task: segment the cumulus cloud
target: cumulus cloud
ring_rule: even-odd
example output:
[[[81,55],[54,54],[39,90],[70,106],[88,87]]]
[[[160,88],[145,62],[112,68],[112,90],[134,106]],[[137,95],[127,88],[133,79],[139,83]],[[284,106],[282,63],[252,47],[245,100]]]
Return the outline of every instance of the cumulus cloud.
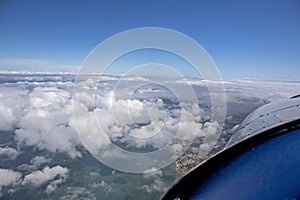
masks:
[[[67,177],[69,171],[68,168],[64,167],[58,165],[51,168],[47,166],[42,170],[38,170],[26,175],[23,180],[22,183],[24,185],[29,184],[35,186],[40,186],[44,183],[45,183],[54,179],[58,176],[58,180],[60,179],[65,180]]]
[[[46,166],[43,170],[37,170],[32,172],[28,174],[23,177],[22,173],[20,172],[14,171],[10,169],[4,169],[0,168],[0,196],[2,195],[1,192],[2,187],[6,186],[27,185],[31,185],[35,187],[39,187],[42,185],[47,183],[46,187],[45,192],[49,194],[56,190],[60,184],[64,183],[68,177],[69,170],[68,168],[57,165],[58,166],[50,167]],[[35,164],[32,165],[38,165],[42,163],[46,162],[45,158],[40,157],[36,157],[31,161]],[[15,192],[16,190],[12,188],[9,192]]]
[[[13,132],[14,138],[18,145],[16,149],[10,144],[3,144],[0,148],[0,158],[16,159],[25,146],[54,153],[63,153],[72,158],[78,158],[82,156],[80,150],[80,140],[74,130],[75,129],[82,131],[81,138],[94,154],[102,150],[109,156],[119,153],[108,148],[113,143],[131,151],[138,150],[155,150],[169,144],[178,156],[186,150],[195,135],[197,145],[192,146],[192,152],[198,155],[202,152],[208,152],[215,145],[221,126],[217,121],[211,120],[210,97],[206,90],[206,83],[202,80],[186,80],[173,82],[185,98],[180,101],[169,92],[156,86],[144,87],[128,98],[130,82],[139,82],[141,85],[150,80],[140,77],[128,77],[119,95],[115,93],[113,85],[121,77],[113,76],[104,76],[99,84],[92,79],[77,82],[82,88],[73,95],[77,100],[72,103],[72,90],[74,77],[61,75],[38,75],[30,74],[6,79],[3,74],[0,80],[10,80],[6,83],[0,85],[0,131]],[[229,111],[236,116],[237,112],[245,113],[264,103],[290,97],[300,93],[300,83],[294,82],[266,82],[238,80],[230,80],[225,82]],[[41,156],[34,157],[26,164],[17,167],[16,171],[9,169],[0,169],[0,188],[8,186],[20,185],[29,185],[35,187],[42,187],[47,194],[51,194],[68,179],[69,169],[60,165],[49,167],[49,163],[53,164],[52,155],[47,153],[47,157]],[[144,172],[143,176],[146,183],[138,186],[146,192],[163,192],[167,190],[167,186],[164,182],[162,171],[152,168]],[[66,194],[59,199],[96,199],[96,195],[83,187],[68,187]],[[109,182],[102,181],[90,183],[89,189],[99,189],[109,193],[114,189]],[[182,86],[190,83],[195,90],[200,104],[192,102]],[[232,134],[236,127],[232,126],[226,132]],[[76,120],[72,117],[73,107],[75,113],[79,113]],[[217,90],[213,90],[211,96],[219,95]],[[19,188],[10,189],[11,193]],[[211,81],[211,85],[219,85]]]
[[[42,132],[45,130],[29,129],[19,129],[15,131],[15,137],[21,146],[24,145],[29,146],[33,146],[41,150],[45,149],[49,151],[54,153],[59,152],[63,152],[68,154],[71,158],[75,158],[80,157],[82,156],[80,152],[76,149],[76,144],[78,144],[77,140],[74,136],[74,131],[69,127],[55,127],[52,129],[48,131],[50,132]]]
[[[166,192],[168,188],[164,182],[160,179],[154,179],[153,183],[148,185],[143,185],[142,188],[143,189],[147,192],[149,193],[154,192]]]
[[[49,158],[47,158],[43,156],[37,156],[33,158],[30,160],[30,162],[33,166],[38,167],[43,164],[48,163],[49,163],[51,159]]]
[[[208,152],[215,144],[220,126],[217,121],[211,121],[209,96],[205,90],[206,84],[204,80],[189,80],[175,81],[171,84],[178,84],[177,88],[184,88],[179,85],[192,84],[201,105],[191,102],[183,89],[179,90],[185,97],[181,102],[177,102],[175,97],[162,88],[156,86],[144,87],[128,98],[122,98],[123,92],[126,97],[131,82],[138,82],[142,85],[150,80],[140,77],[130,77],[126,79],[126,83],[121,90],[122,94],[116,94],[113,90],[114,81],[118,81],[120,77],[114,76],[104,76],[100,85],[92,79],[77,82],[82,90],[76,91],[74,107],[72,108],[72,97],[73,77],[53,75],[36,76],[32,74],[28,76],[17,76],[8,82],[0,85],[0,131],[14,131],[14,138],[18,144],[17,150],[7,146],[1,145],[0,150],[0,157],[14,159],[20,154],[19,150],[28,145],[35,149],[44,150],[54,153],[65,153],[71,158],[78,158],[82,156],[78,148],[81,143],[74,129],[82,131],[82,138],[94,153],[107,148],[112,143],[131,150],[136,148],[144,150],[148,148],[158,149],[168,144],[179,155],[187,149],[189,142],[195,136],[201,143],[193,148],[193,153]],[[245,80],[227,80],[225,85],[229,110],[233,114],[250,111],[256,107],[269,101],[274,101],[300,94],[300,83],[294,82],[265,82]],[[53,168],[39,170],[50,162],[50,158],[37,156],[27,164],[20,166],[18,170],[29,173],[34,170],[38,173],[44,174]],[[47,181],[46,192],[51,193],[66,179],[54,179]],[[153,185],[144,186],[145,191],[154,191],[158,188],[163,188],[163,183],[158,179],[153,178]],[[27,177],[34,172],[25,176],[23,183],[34,185],[32,175]],[[108,187],[105,182],[95,183],[95,187]],[[77,121],[73,119],[72,114],[73,108],[75,112],[79,113]],[[105,134],[106,138],[99,134],[99,130]],[[217,95],[217,91],[213,91],[213,95]],[[246,104],[248,111],[244,109]],[[158,173],[155,177],[161,177]]]
[[[19,145],[33,146],[41,150],[45,149],[51,152],[63,152],[68,154],[72,158],[81,157],[81,153],[76,149],[76,145],[80,144],[79,140],[73,129],[69,125],[69,121],[71,117],[70,93],[66,91],[55,88],[42,88],[36,87],[33,91],[29,93],[28,98],[29,104],[26,108],[25,112],[17,124],[17,128],[15,131],[15,139],[18,141]]]
[[[145,178],[154,178],[158,176],[161,177],[162,175],[162,171],[157,169],[154,167],[150,168],[152,169],[148,169],[143,172],[144,179]]]
[[[71,117],[71,93],[63,89],[59,89],[56,87],[35,87],[30,91],[24,88],[8,86],[0,86],[0,130],[6,131],[15,129],[15,139],[18,143],[20,147],[24,146],[32,146],[41,150],[45,149],[51,152],[62,152],[67,154],[72,158],[81,157],[81,153],[75,147],[81,143],[73,129],[68,125]]]
[[[163,174],[161,170],[157,170],[156,168],[150,168],[152,169],[145,170],[144,174],[144,178],[153,181],[149,184],[141,186],[143,187],[141,188],[145,190],[145,191],[150,193],[151,192],[166,192],[168,188],[168,187],[163,181],[161,178]]]
[[[21,180],[22,174],[9,169],[4,169],[0,168],[0,198],[2,195],[2,187],[7,186],[15,185],[19,184],[20,180]]]
[[[57,189],[59,185],[65,182],[65,178],[59,178],[59,179],[51,181],[47,186],[45,192],[48,194],[52,193]]]
[[[17,158],[17,156],[21,153],[16,150],[16,149],[9,147],[0,147],[0,158],[4,158],[11,159],[13,160]]]
[[[37,169],[41,166],[45,164],[48,164],[51,160],[51,158],[47,158],[43,156],[37,156],[33,158],[32,158],[29,163],[31,164],[25,164],[18,166],[18,170],[25,171],[32,171]]]
[[[77,120],[70,124],[81,132],[81,137],[87,146],[89,146],[93,152],[98,152],[98,150],[110,144],[103,136],[99,135],[101,131],[113,142],[131,147],[140,148],[144,148],[148,146],[155,148],[161,148],[167,144],[176,137],[185,140],[191,140],[196,132],[202,128],[201,119],[204,119],[205,111],[200,108],[198,104],[186,102],[181,103],[180,106],[170,107],[171,104],[166,103],[163,99],[159,98],[153,99],[118,99],[114,96],[113,92],[109,91],[98,97],[97,108],[91,109],[95,104],[92,99],[82,92],[76,93],[74,105]]]
[[[4,169],[0,168],[0,186],[3,186],[14,185],[18,183],[22,176],[22,174],[9,169]]]
[[[92,193],[85,188],[83,187],[68,187],[67,190],[67,194],[61,197],[60,196],[60,200],[71,200],[84,199],[95,200],[97,199],[95,194],[93,193]]]
[[[77,82],[82,90],[75,93],[76,100],[72,106],[72,78],[65,76],[29,76],[25,76],[14,81],[0,86],[0,131],[14,130],[14,138],[18,143],[18,147],[31,146],[36,149],[49,151],[53,153],[59,152],[67,154],[70,158],[78,158],[82,156],[78,147],[81,143],[74,129],[80,130],[83,141],[91,148],[92,152],[96,152],[109,146],[112,142],[126,148],[137,148],[144,149],[149,147],[157,149],[169,144],[179,154],[185,150],[188,143],[194,136],[203,138],[203,144],[198,150],[208,151],[217,137],[220,126],[217,122],[210,120],[209,96],[204,88],[206,83],[202,80],[189,80],[173,81],[174,88],[178,88],[185,98],[180,102],[176,102],[176,98],[171,96],[165,89],[153,85],[141,89],[129,99],[122,98],[122,93],[126,96],[131,82],[145,83],[150,80],[140,77],[130,77],[125,80],[126,85],[121,90],[121,94],[115,94],[113,90],[114,81],[118,81],[120,77],[114,76],[104,76],[100,85],[92,78]],[[225,82],[225,88],[228,94],[228,104],[230,108],[240,110],[239,103],[244,103],[248,100],[255,103],[249,110],[266,102],[266,99],[270,101],[288,97],[300,92],[299,82],[264,82],[231,80]],[[191,84],[196,91],[197,98],[202,99],[207,97],[208,101],[203,101],[209,105],[207,107],[191,102],[182,85]],[[77,121],[72,119],[72,108],[78,115]],[[8,150],[1,154],[9,155]],[[99,132],[105,133],[106,139]],[[217,95],[217,91],[213,91],[213,95]],[[178,139],[185,141],[180,143]],[[216,85],[220,83],[210,83]]]
[[[13,110],[11,108],[7,107],[2,104],[0,104],[0,115],[1,119],[0,120],[0,124],[1,130],[5,131],[6,130],[11,130],[13,125],[15,121],[15,116],[14,118]]]
[[[36,187],[40,187],[43,183],[48,183],[45,190],[46,193],[49,194],[53,192],[57,189],[59,185],[65,182],[68,177],[69,169],[58,165],[58,166],[51,167],[53,168],[47,166],[42,170],[33,171],[32,173],[26,175],[22,181],[22,185],[32,185]]]
[[[21,89],[17,87],[8,87],[0,86],[0,131],[5,131],[12,130],[15,126],[17,122],[20,118],[22,114],[24,108],[27,103],[27,97],[28,91],[26,90]]]
[[[94,189],[101,189],[106,193],[108,193],[112,191],[112,186],[104,181],[103,180],[99,183],[92,183],[91,187]]]

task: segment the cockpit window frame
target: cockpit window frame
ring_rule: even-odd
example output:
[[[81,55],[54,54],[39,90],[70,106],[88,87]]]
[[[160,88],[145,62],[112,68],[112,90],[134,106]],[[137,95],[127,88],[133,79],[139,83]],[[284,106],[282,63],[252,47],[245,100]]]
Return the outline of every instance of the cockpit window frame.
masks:
[[[194,192],[212,173],[231,160],[235,158],[244,152],[256,146],[274,138],[288,133],[292,131],[300,129],[300,119],[297,119],[267,130],[259,134],[255,135],[232,146],[223,150],[209,159],[205,161],[196,167],[191,171],[180,179],[161,199],[164,200],[176,200],[189,199]]]

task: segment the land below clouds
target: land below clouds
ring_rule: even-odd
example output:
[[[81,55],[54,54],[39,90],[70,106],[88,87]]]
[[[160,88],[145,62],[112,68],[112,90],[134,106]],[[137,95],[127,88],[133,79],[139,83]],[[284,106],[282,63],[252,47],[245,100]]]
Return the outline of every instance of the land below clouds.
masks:
[[[93,78],[78,79],[72,74],[58,74],[10,73],[6,72],[0,74],[0,175],[1,196],[6,199],[15,199],[21,197],[25,199],[73,199],[84,198],[95,199],[104,197],[108,199],[138,199],[141,195],[145,199],[156,199],[171,186],[174,181],[182,175],[175,170],[179,163],[174,163],[163,169],[142,174],[128,174],[110,168],[97,161],[83,146],[75,130],[72,115],[72,100],[74,83],[89,89],[96,89],[97,99],[90,98],[90,94],[83,91],[79,98],[82,103],[83,117],[81,122],[88,122],[89,115],[97,109],[101,111],[99,119],[104,116],[103,123],[107,128],[111,141],[130,151],[151,151],[161,148],[172,138],[177,126],[184,124],[189,128],[197,128],[198,135],[188,149],[184,152],[180,161],[189,162],[198,154],[203,144],[203,137],[216,132],[218,128],[218,124],[211,120],[211,104],[207,86],[208,81],[188,78],[172,80],[159,80],[174,85],[190,85],[199,99],[197,104],[190,103],[188,97],[179,102],[175,95],[163,85],[155,85],[150,77],[130,77],[123,81],[124,85],[123,92],[127,93],[126,86],[134,82],[141,85],[149,83],[135,92],[130,100],[118,99],[113,97],[112,92],[115,84],[120,80],[119,76],[104,76],[99,83],[95,83]],[[249,112],[258,107],[267,103],[291,97],[300,93],[300,83],[296,81],[265,81],[243,80],[225,80],[223,83],[225,88],[227,109],[225,121],[221,134],[211,154],[221,150],[234,132],[235,128]],[[112,102],[119,108],[118,125],[103,112],[109,110]],[[164,134],[160,135],[149,140],[135,140],[129,135],[148,137],[157,130],[164,130]],[[127,110],[122,111],[123,106],[130,109],[132,120],[120,117],[126,115]],[[180,152],[184,149],[184,145],[175,145],[176,149]],[[183,164],[184,170],[188,170],[191,166]],[[104,147],[107,143],[102,143],[97,148]]]

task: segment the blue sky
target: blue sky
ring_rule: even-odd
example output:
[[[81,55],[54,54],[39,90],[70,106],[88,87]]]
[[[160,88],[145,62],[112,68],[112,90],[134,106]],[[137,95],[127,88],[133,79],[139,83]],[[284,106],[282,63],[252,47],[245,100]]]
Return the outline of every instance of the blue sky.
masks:
[[[224,78],[288,79],[299,79],[300,69],[300,1],[296,0],[214,0],[184,1],[158,0],[148,1],[144,0],[134,1],[119,0],[105,1],[70,1],[61,0],[45,1],[1,0],[0,5],[0,59],[1,69],[12,70],[26,68],[39,71],[53,71],[80,65],[84,59],[93,48],[102,41],[116,33],[134,28],[151,26],[169,28],[179,31],[193,38],[205,48],[217,65]]]

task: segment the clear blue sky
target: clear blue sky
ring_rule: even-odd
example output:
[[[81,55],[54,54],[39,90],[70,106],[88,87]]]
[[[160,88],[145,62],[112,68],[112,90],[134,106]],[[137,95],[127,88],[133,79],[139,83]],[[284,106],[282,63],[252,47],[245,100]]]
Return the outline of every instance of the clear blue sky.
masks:
[[[99,43],[110,36],[119,32],[138,27],[155,26],[173,29],[181,32],[193,38],[204,47],[214,60],[220,70],[223,77],[228,78],[289,79],[300,79],[300,0],[203,0],[193,1],[153,0],[149,1],[143,0],[130,1],[122,0],[83,1],[77,0],[70,1],[60,0],[45,1],[35,0],[28,1],[20,0],[0,0],[0,59],[1,69],[14,69],[14,62],[19,65],[33,65],[37,71],[39,64],[49,66],[49,72],[52,65],[80,65],[87,54]]]

